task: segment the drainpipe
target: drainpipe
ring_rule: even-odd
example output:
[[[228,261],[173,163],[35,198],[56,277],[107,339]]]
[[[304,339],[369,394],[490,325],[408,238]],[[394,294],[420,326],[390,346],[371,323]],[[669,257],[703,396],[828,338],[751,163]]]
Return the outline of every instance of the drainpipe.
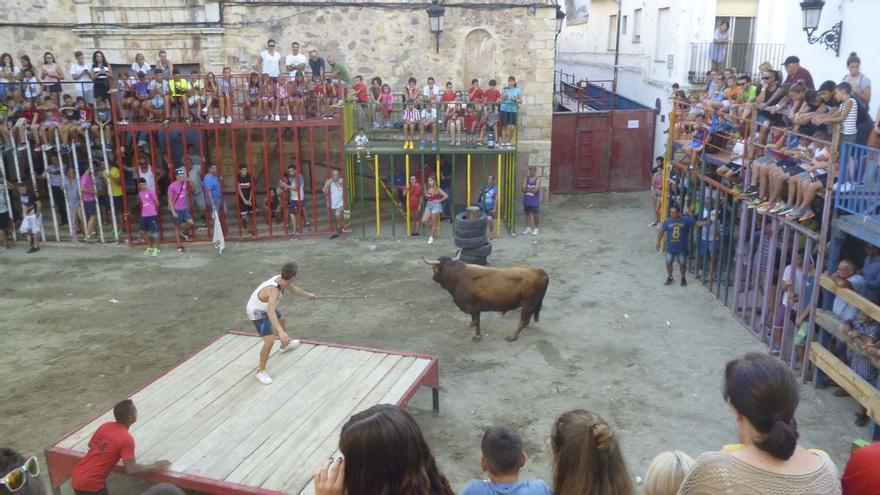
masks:
[[[618,7],[617,14],[616,37],[613,76],[612,91],[616,95],[617,89],[619,54],[621,21],[622,7],[621,9],[622,0],[616,0]]]

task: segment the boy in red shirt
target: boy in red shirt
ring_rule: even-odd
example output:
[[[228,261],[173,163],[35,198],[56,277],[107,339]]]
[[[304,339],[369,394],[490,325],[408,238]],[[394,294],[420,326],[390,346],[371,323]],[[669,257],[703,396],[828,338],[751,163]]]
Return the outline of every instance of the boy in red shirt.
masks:
[[[478,79],[474,78],[471,82],[471,86],[467,89],[468,101],[469,104],[473,104],[475,109],[478,114],[482,114],[482,105],[485,97],[484,92],[480,87]]]
[[[496,110],[501,97],[501,92],[496,88],[497,84],[496,79],[489,80],[489,88],[485,90],[483,96],[485,103],[489,106],[489,110]]]
[[[106,479],[121,458],[125,474],[132,475],[147,471],[167,469],[171,464],[166,460],[160,460],[148,465],[140,465],[135,460],[135,442],[129,431],[130,426],[137,421],[137,411],[131,399],[127,399],[114,406],[114,416],[117,421],[105,423],[96,430],[89,442],[89,450],[73,469],[72,478],[72,487],[77,495],[107,495]]]

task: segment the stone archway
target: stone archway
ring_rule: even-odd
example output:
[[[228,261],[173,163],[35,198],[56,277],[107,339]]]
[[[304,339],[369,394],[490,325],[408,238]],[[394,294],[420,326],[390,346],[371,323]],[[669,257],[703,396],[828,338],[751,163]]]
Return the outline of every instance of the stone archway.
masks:
[[[470,85],[470,81],[474,78],[478,78],[483,86],[487,85],[488,80],[496,76],[495,71],[495,41],[492,35],[484,29],[475,29],[467,34],[465,40],[465,80],[461,82],[466,87]]]

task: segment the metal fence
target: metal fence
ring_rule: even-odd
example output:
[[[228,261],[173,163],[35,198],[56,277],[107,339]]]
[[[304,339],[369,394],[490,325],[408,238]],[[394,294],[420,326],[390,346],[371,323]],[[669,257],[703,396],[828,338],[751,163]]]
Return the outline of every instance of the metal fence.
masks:
[[[839,184],[835,196],[835,208],[843,212],[861,217],[862,221],[880,225],[880,151],[853,143],[845,143],[842,147],[839,166]]]
[[[763,62],[769,62],[774,69],[781,67],[784,57],[785,44],[761,43],[732,43],[725,45],[718,45],[710,42],[690,43],[690,55],[688,75],[688,83],[693,84],[706,84],[706,73],[711,70],[719,71],[731,67],[736,68],[737,74],[750,74],[754,82],[760,78],[758,68]]]

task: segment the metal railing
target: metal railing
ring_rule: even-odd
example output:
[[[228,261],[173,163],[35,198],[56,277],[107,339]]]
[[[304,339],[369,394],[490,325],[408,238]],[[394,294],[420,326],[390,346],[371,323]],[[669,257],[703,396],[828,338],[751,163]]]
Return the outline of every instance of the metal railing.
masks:
[[[835,199],[835,208],[841,211],[861,217],[863,221],[875,224],[880,224],[880,150],[852,143],[844,143],[839,160],[839,179]]]
[[[559,71],[554,71],[554,103],[577,112],[605,112],[614,110],[614,95],[611,90],[612,86],[612,80],[589,80],[585,79],[577,80],[574,74],[569,74]]]
[[[711,70],[720,71],[731,67],[736,68],[737,74],[750,74],[754,82],[760,78],[758,67],[765,62],[769,62],[774,69],[779,69],[784,59],[785,44],[765,43],[731,43],[724,45],[719,45],[710,42],[690,43],[690,56],[688,74],[688,83],[693,84],[701,84],[706,83],[706,73]]]

